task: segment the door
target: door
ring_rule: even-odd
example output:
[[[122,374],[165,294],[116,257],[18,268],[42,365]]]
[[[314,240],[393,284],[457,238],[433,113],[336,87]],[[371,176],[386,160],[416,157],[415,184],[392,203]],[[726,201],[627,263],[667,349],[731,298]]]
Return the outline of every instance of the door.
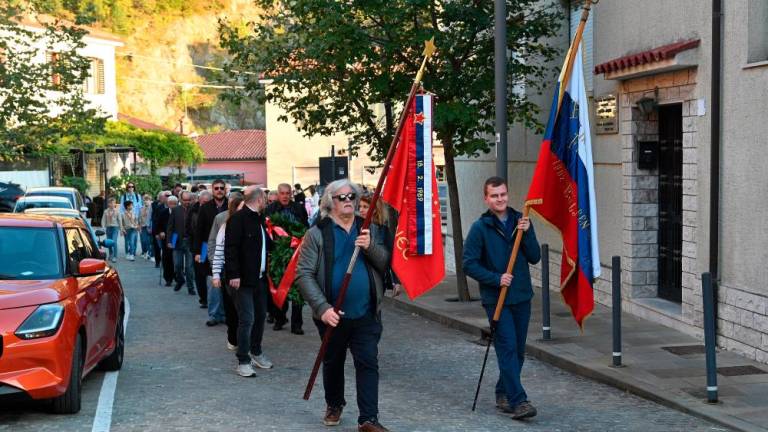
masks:
[[[683,164],[682,139],[682,106],[678,104],[659,107],[659,219],[658,242],[658,297],[675,302],[681,302],[682,290],[682,171]]]
[[[104,307],[101,294],[101,275],[82,276],[78,274],[79,263],[82,259],[91,258],[90,246],[91,244],[88,238],[84,239],[79,228],[64,228],[69,269],[78,284],[78,299],[82,301],[81,312],[85,317],[86,340],[85,369],[89,369],[98,359],[101,351],[104,347],[104,326],[100,323]]]

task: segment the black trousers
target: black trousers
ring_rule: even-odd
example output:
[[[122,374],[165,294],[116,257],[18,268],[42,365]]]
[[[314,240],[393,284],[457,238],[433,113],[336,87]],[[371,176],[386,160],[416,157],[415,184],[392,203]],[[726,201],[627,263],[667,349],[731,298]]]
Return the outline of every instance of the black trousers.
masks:
[[[153,248],[155,264],[155,267],[158,268],[161,266],[163,251],[161,245],[161,241],[152,236],[153,244]]]
[[[302,329],[303,323],[302,310],[304,305],[290,301],[286,299],[282,309],[277,308],[273,301],[271,295],[270,297],[269,304],[271,305],[272,313],[276,323],[283,325],[288,322],[287,314],[289,302],[291,305],[291,316],[290,321],[292,330],[297,330]]]
[[[342,319],[339,324],[333,331],[323,361],[323,381],[327,405],[337,407],[345,405],[346,401],[344,395],[344,366],[346,358],[347,348],[352,354],[354,362],[357,394],[357,403],[359,411],[358,424],[378,419],[378,387],[379,381],[378,358],[378,345],[382,332],[382,323],[371,312],[365,316],[358,319]],[[320,321],[314,320],[322,339],[327,326]]]
[[[239,320],[237,310],[234,301],[234,297],[233,293],[234,289],[225,284],[222,288],[222,297],[225,314],[225,321],[227,329],[227,338],[229,343],[236,346],[238,345],[237,334]]]
[[[166,247],[162,249],[162,253],[163,277],[168,284],[172,283],[175,278],[175,272],[173,255],[173,250]]]
[[[207,281],[209,265],[208,261],[204,261],[206,262],[200,263],[194,262],[195,284],[199,297],[199,302],[202,304],[207,304],[207,297],[208,283]]]

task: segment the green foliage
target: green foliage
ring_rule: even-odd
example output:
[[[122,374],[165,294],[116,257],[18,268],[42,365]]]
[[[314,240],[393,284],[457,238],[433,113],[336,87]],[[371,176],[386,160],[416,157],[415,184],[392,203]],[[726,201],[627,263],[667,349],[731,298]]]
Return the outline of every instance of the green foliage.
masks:
[[[90,184],[85,178],[77,176],[62,176],[61,182],[63,186],[72,187],[78,190],[83,196],[87,195],[88,191],[90,187]]]
[[[44,32],[34,32],[21,25],[22,17],[40,10],[40,1],[27,2],[1,2],[0,7],[0,53],[14,53],[4,55],[0,67],[0,100],[4,101],[0,107],[0,161],[11,161],[29,157],[37,157],[69,153],[69,144],[85,134],[97,134],[103,130],[106,117],[94,110],[86,107],[82,84],[89,75],[90,60],[78,54],[78,50],[85,46],[83,38],[87,32],[81,28],[59,21],[41,23]],[[51,61],[39,62],[41,45],[47,53],[51,53]]]
[[[181,173],[173,173],[169,174],[166,180],[166,189],[171,190],[178,183],[182,183],[186,182],[187,178],[186,174],[182,172]]]
[[[273,239],[274,243],[274,248],[270,253],[268,273],[275,286],[279,285],[288,264],[294,252],[291,246],[291,241],[292,237],[302,239],[307,229],[301,223],[295,222],[279,214],[274,214],[269,217],[272,224],[282,228],[290,235],[283,237],[275,235]],[[292,284],[287,299],[303,305],[304,301],[299,292],[296,283]]]
[[[233,58],[231,78],[250,92],[245,96],[273,102],[284,109],[307,136],[347,133],[356,145],[366,144],[373,147],[373,155],[383,159],[394,132],[396,116],[419,67],[424,41],[434,36],[438,51],[430,61],[423,82],[425,88],[438,96],[433,127],[451,157],[462,155],[474,156],[490,150],[491,144],[486,138],[494,133],[494,25],[493,2],[468,0],[375,0],[363,2],[341,2],[334,0],[298,0],[287,2],[255,0],[264,11],[245,32],[239,23],[220,22],[221,42]],[[556,36],[562,20],[558,9],[537,0],[507,0],[507,44],[511,53],[508,70],[508,116],[510,123],[517,122],[539,131],[542,127],[538,120],[539,108],[526,97],[549,84],[552,70],[546,65],[558,52],[549,45],[549,38]],[[274,81],[265,89],[257,81],[265,75]],[[387,113],[383,116],[374,108],[383,104]],[[524,85],[526,92],[514,91]]]
[[[118,196],[126,192],[126,185],[130,183],[134,184],[136,192],[142,195],[149,194],[153,200],[162,189],[162,182],[160,177],[156,175],[138,175],[128,174],[130,175],[113,176],[108,181],[110,192],[111,195]]]

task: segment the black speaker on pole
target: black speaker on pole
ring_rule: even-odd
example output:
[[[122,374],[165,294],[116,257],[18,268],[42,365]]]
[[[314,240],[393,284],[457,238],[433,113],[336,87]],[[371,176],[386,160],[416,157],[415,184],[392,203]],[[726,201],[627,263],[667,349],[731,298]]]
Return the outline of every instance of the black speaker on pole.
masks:
[[[348,177],[348,158],[346,157],[336,156],[335,158],[329,156],[327,157],[319,157],[320,185],[325,186],[332,181]]]

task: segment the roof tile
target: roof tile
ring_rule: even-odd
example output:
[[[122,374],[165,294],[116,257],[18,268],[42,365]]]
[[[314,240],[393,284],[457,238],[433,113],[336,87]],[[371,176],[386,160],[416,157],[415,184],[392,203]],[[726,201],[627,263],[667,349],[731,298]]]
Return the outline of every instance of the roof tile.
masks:
[[[598,65],[594,69],[594,74],[607,73],[615,72],[630,67],[659,61],[673,58],[679,53],[686,50],[694,48],[700,45],[700,39],[691,39],[662,46],[641,52],[620,57]]]
[[[204,153],[206,160],[266,160],[266,135],[264,130],[248,129],[243,130],[233,130],[203,135],[194,138],[197,142]]]

